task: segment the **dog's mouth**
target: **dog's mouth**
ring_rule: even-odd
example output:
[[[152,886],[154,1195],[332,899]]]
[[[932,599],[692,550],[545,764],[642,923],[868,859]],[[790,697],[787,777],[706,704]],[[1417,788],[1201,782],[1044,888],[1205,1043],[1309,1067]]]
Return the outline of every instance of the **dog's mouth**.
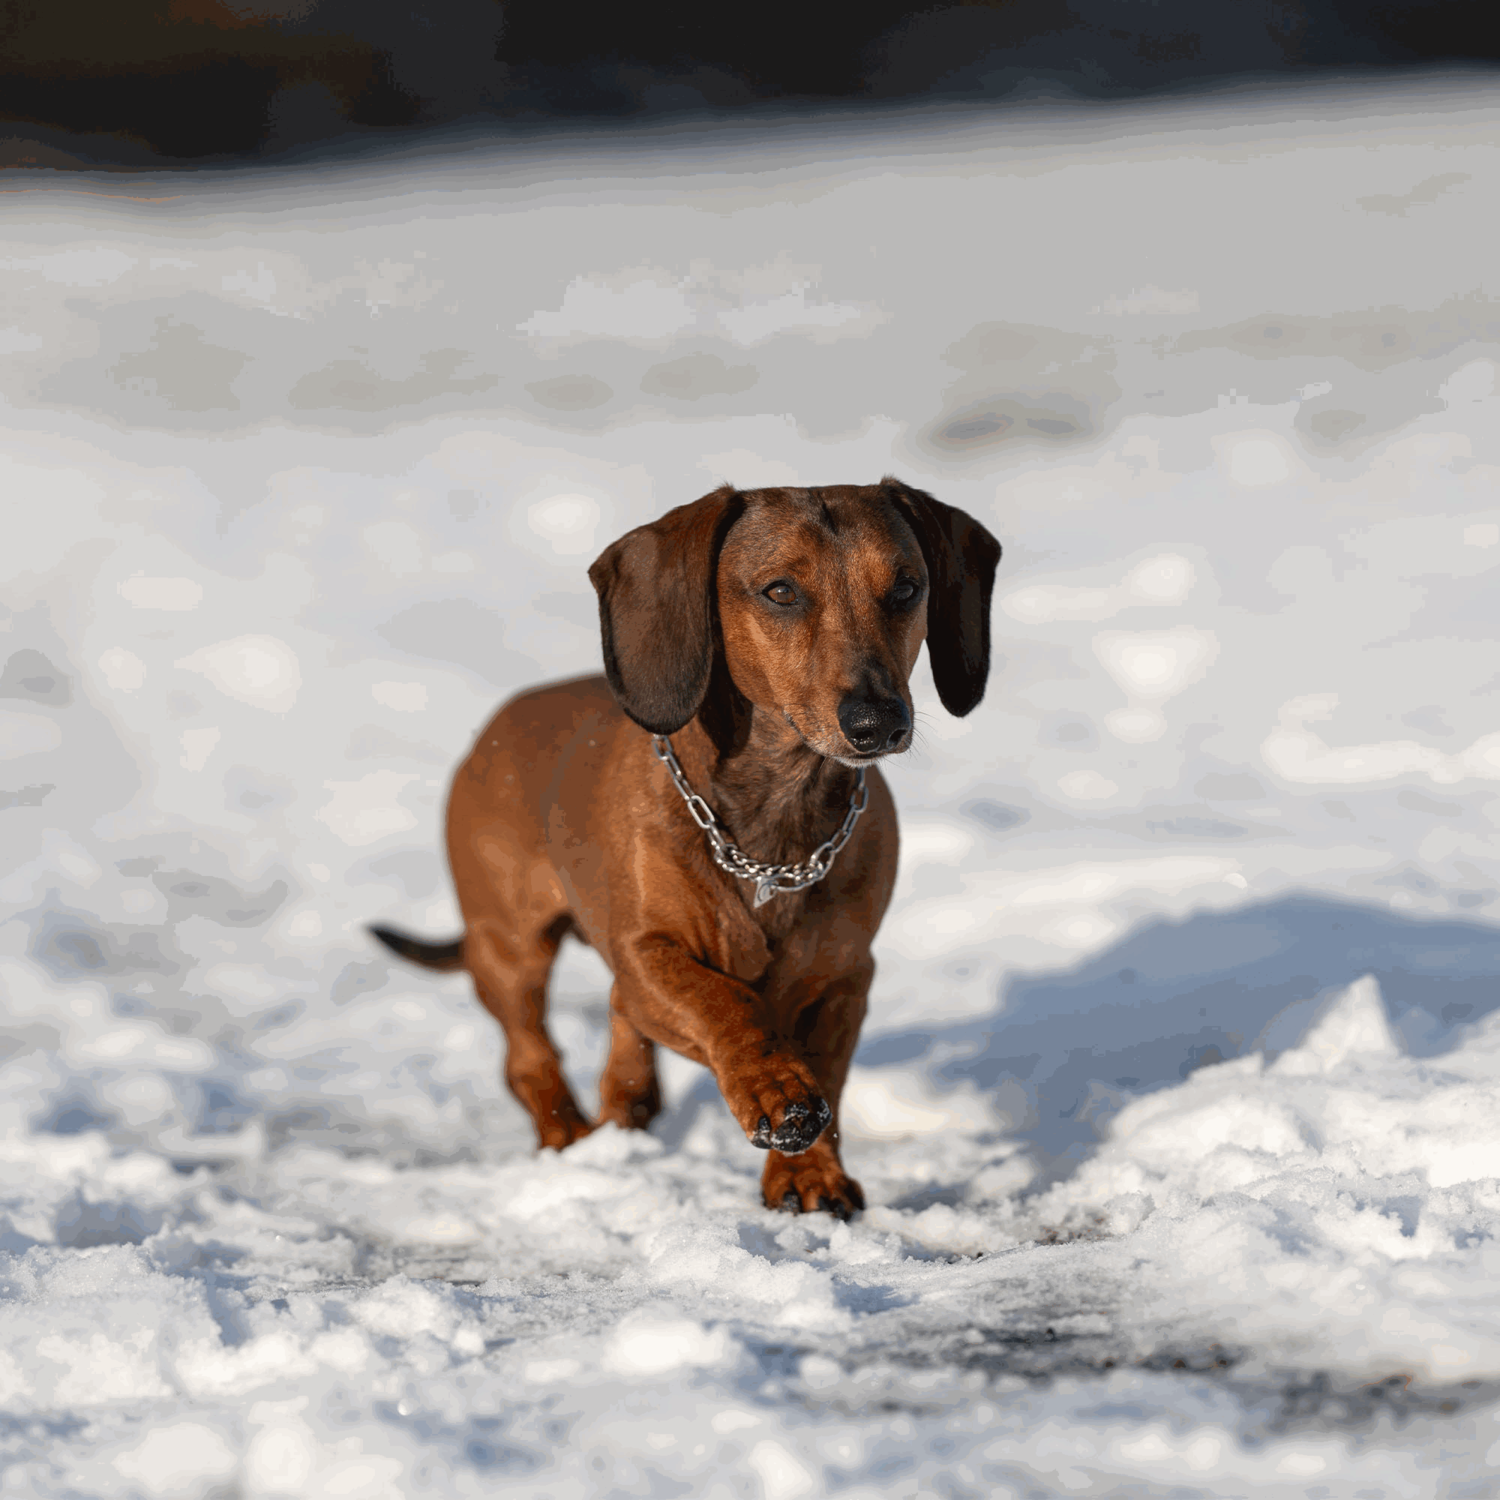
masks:
[[[819,751],[846,766],[853,768],[863,767],[893,756],[904,753],[911,747],[911,735],[907,734],[899,743],[874,752],[863,753],[850,749],[832,753]]]

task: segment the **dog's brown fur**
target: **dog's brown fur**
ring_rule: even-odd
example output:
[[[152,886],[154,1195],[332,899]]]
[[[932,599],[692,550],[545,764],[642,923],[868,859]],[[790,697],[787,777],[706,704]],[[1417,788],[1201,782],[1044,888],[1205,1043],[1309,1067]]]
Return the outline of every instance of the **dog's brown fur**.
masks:
[[[910,745],[909,676],[924,638],[944,707],[964,715],[981,699],[988,669],[990,593],[1001,548],[977,521],[889,478],[877,486],[715,492],[619,539],[594,563],[607,674],[528,691],[499,710],[454,778],[448,810],[448,852],[466,929],[461,942],[438,948],[377,928],[387,946],[432,967],[465,968],[506,1035],[506,1082],[534,1120],[540,1144],[561,1149],[594,1128],[578,1108],[545,1025],[545,984],[560,942],[569,930],[594,947],[613,971],[611,1046],[600,1084],[600,1122],[643,1129],[661,1107],[653,1047],[662,1044],[712,1069],[729,1108],[753,1142],[770,1147],[762,1184],[768,1206],[848,1215],[864,1202],[838,1157],[838,1104],[875,970],[869,949],[890,897],[898,858],[895,807],[873,761]],[[800,862],[841,825],[859,765],[868,766],[869,808],[823,882],[753,907],[754,886],[721,871],[652,746],[651,734],[671,734],[685,774],[748,856],[767,862]]]

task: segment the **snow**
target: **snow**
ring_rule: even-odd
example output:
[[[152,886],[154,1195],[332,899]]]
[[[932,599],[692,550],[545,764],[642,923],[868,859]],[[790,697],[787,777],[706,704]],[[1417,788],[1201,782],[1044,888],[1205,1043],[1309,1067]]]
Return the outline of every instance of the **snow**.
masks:
[[[15,180],[5,208],[1,483],[9,500],[0,642],[0,1118],[0,1461],[15,1492],[42,1496],[803,1495],[1481,1496],[1500,1462],[1500,960],[1494,576],[1500,533],[1490,219],[1499,170],[1494,104],[1455,85],[1372,98],[1337,89],[1098,112],[1037,107],[543,142],[248,176]],[[544,1156],[498,1081],[499,1041],[464,980],[389,963],[362,930],[377,919],[446,938],[457,919],[440,853],[446,776],[500,697],[598,662],[588,559],[619,532],[719,483],[867,481],[890,469],[980,516],[1004,541],[991,692],[970,719],[950,720],[919,673],[919,748],[889,772],[903,814],[903,862],[847,1108],[848,1161],[871,1205],[853,1224],[762,1210],[752,1150],[698,1067],[666,1059],[667,1111],[648,1135],[607,1130]],[[553,1030],[585,1095],[602,1062],[608,978],[592,954],[567,948],[554,983]],[[1381,208],[1440,173],[1449,190]]]

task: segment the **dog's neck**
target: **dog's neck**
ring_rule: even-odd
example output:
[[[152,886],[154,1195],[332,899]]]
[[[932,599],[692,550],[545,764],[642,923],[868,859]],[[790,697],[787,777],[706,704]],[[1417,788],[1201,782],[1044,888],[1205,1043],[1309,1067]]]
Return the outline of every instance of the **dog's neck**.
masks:
[[[837,831],[847,812],[856,777],[855,771],[810,749],[793,726],[779,716],[748,705],[748,719],[730,745],[717,744],[696,719],[679,737],[683,764],[694,787],[711,806],[736,844],[751,858],[769,863],[795,863],[803,860]]]

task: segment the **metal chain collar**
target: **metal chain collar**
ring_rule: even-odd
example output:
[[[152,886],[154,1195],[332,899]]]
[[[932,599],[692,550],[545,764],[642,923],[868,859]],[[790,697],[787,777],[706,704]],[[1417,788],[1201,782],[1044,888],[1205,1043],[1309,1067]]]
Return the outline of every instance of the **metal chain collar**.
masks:
[[[849,808],[839,830],[802,862],[793,864],[768,864],[752,859],[726,837],[721,823],[704,799],[693,791],[675,755],[668,737],[653,736],[653,751],[665,765],[693,820],[706,833],[714,862],[729,875],[757,882],[753,904],[757,909],[779,893],[801,891],[825,878],[834,860],[851,837],[857,821],[867,806],[868,796],[863,768],[857,769],[855,787],[849,799]]]

